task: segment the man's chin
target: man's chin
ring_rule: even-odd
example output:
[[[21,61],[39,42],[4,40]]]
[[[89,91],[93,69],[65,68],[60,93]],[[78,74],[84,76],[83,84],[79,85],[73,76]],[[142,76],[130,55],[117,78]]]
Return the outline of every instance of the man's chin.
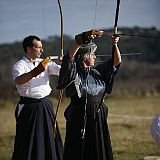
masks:
[[[41,54],[39,54],[39,56],[38,54],[36,58],[40,58],[41,56]]]

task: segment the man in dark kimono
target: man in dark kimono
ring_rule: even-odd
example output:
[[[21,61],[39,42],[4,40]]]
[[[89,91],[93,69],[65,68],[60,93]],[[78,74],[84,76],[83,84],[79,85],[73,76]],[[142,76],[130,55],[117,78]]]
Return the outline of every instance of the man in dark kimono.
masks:
[[[103,102],[103,100],[105,93],[111,94],[114,77],[119,67],[121,62],[121,58],[117,43],[118,43],[119,39],[117,35],[112,36],[112,42],[114,49],[113,57],[108,61],[98,65],[96,67],[94,66],[96,58],[95,52],[97,48],[96,44],[92,40],[97,37],[102,37],[103,32],[96,30],[91,30],[75,36],[75,42],[68,52],[68,54],[63,57],[59,78],[58,85],[58,89],[62,89],[66,88],[66,95],[71,98],[71,102],[65,111],[66,125],[66,133],[64,151],[64,160],[113,160],[113,156],[107,121],[108,111],[107,106]]]

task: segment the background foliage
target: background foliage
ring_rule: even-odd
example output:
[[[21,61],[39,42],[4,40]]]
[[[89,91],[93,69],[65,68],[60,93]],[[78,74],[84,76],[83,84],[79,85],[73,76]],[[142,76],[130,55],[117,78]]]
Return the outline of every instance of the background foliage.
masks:
[[[119,28],[120,33],[127,34],[148,36],[147,35],[155,36],[159,37],[159,38],[148,37],[126,36],[121,36],[121,39],[119,43],[119,47],[122,54],[126,53],[130,54],[131,53],[142,53],[141,55],[129,56],[123,56],[123,62],[121,66],[121,70],[116,78],[116,88],[114,86],[115,94],[123,93],[143,94],[150,93],[155,94],[160,92],[160,62],[160,30],[154,27],[150,28],[142,28],[136,27],[132,28],[123,28]],[[0,96],[2,98],[9,98],[17,96],[15,86],[12,80],[11,68],[14,63],[24,55],[22,47],[22,42],[15,42],[11,44],[0,44],[0,91],[1,89]],[[43,39],[44,52],[43,57],[46,57],[48,55],[58,55],[60,52],[60,37],[56,36],[51,36],[44,40]],[[106,34],[102,38],[95,40],[98,46],[97,55],[101,54],[102,55],[110,55],[112,47],[111,43],[110,38],[107,34],[112,34],[112,29],[104,29]],[[64,39],[64,53],[66,53],[69,47],[72,43],[73,39],[65,34]],[[51,83],[53,90],[54,90],[52,94],[58,95],[55,88],[56,84],[57,78],[51,77],[52,80]],[[107,60],[110,56],[102,57],[97,56],[97,61],[102,61]]]

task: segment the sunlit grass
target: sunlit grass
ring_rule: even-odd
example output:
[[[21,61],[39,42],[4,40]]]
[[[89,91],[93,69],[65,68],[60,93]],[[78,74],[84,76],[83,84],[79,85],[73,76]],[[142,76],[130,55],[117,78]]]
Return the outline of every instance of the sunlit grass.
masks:
[[[105,99],[105,104],[106,103],[109,109],[109,113],[108,120],[110,132],[114,155],[115,160],[142,160],[145,156],[156,155],[160,155],[160,152],[156,144],[150,134],[150,130],[149,130],[152,119],[154,117],[160,112],[160,100],[159,96],[154,96],[150,95],[148,96],[119,96],[113,97],[115,96],[110,96]],[[16,103],[10,100],[11,101],[0,101],[0,156],[0,160],[10,160],[13,150],[15,131],[15,124],[14,111]],[[58,121],[63,140],[65,136],[65,120],[63,114],[65,109],[69,103],[69,99],[63,99],[60,107],[57,119]],[[57,105],[57,100],[53,99],[55,110]]]
[[[109,122],[111,139],[112,140],[113,148],[115,159],[120,160],[138,160],[142,159],[146,156],[155,155],[160,155],[160,151],[151,136],[150,131],[150,126],[153,118],[160,112],[159,108],[160,100],[158,96],[147,96],[143,97],[141,96],[137,97],[131,96],[133,97],[117,97],[112,99],[112,98],[108,99],[109,113],[109,119],[108,117]]]

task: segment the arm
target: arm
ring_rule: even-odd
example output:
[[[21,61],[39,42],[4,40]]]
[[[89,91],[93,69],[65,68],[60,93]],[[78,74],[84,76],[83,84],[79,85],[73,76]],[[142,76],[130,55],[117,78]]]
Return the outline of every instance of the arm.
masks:
[[[97,37],[101,37],[103,33],[103,31],[95,30],[97,29],[92,29],[92,30],[84,32],[75,36],[75,40],[73,44],[69,50],[69,56],[70,60],[73,60],[75,56],[76,52],[77,52],[81,45],[89,43],[91,40]]]
[[[41,61],[38,66],[34,68],[34,69],[27,73],[25,73],[17,77],[16,76],[15,82],[16,84],[21,85],[28,82],[29,81],[34,77],[38,76],[38,75],[44,71],[46,66],[50,60],[48,56],[47,58]]]
[[[119,36],[112,36],[112,43],[115,47],[114,56],[114,64],[112,65],[116,66],[121,63],[121,57],[119,47],[118,49]]]
[[[29,73],[25,73],[19,76],[15,79],[15,83],[19,85],[21,85],[25,83],[26,83],[33,78],[33,76],[31,72],[27,72]]]
[[[120,52],[118,46],[115,46],[114,59],[114,66],[116,66],[121,63],[121,57]]]
[[[59,76],[57,89],[62,89],[66,87],[76,76],[77,72],[76,68],[76,64],[74,60],[74,58],[77,52],[80,47],[80,45],[75,41],[74,41],[70,49],[69,50],[68,54],[64,56],[62,62]]]
[[[80,47],[80,46],[75,40],[74,42],[70,49],[69,50],[69,56],[70,60],[73,60],[77,52]]]
[[[114,81],[114,77],[118,70],[121,62],[121,58],[120,51],[117,45],[117,44],[119,40],[119,36],[118,38],[115,34],[115,36],[112,36],[112,44],[115,50],[114,51],[114,61],[113,63],[113,58],[106,62],[102,64],[96,66],[96,68],[101,74],[105,82],[106,86],[106,93],[111,94],[112,89]],[[115,68],[117,69],[114,69]]]
[[[75,36],[75,40],[72,45],[70,49],[69,50],[68,54],[63,57],[60,73],[58,81],[58,84],[57,89],[61,89],[65,88],[68,84],[74,80],[77,74],[77,70],[76,63],[74,59],[77,52],[81,45],[89,43],[93,37],[90,36],[95,35],[93,36],[98,37],[102,35],[102,32],[95,30],[91,30],[82,33]]]
[[[65,55],[64,56],[62,62],[59,76],[58,81],[57,89],[62,89],[66,87],[76,76],[76,65],[74,60],[73,58],[75,57],[71,58],[70,59],[69,53]],[[74,51],[73,49],[73,53],[74,55]]]

